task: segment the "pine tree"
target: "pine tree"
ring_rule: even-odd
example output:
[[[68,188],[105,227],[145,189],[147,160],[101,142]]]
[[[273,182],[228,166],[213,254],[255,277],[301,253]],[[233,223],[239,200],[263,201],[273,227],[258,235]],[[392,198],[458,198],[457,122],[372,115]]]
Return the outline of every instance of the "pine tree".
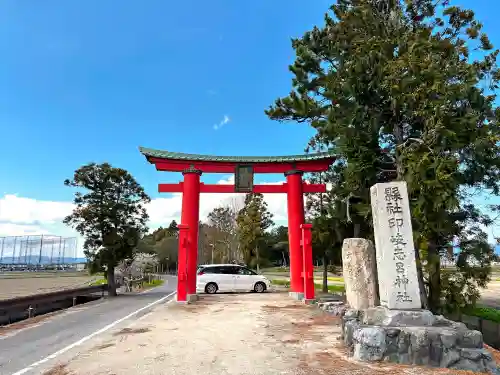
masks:
[[[294,76],[290,96],[278,100],[266,112],[271,118],[282,121],[297,121],[309,124],[317,130],[318,136],[337,152],[344,165],[339,193],[344,196],[355,196],[354,219],[366,227],[360,233],[372,232],[369,187],[378,182],[406,180],[409,190],[417,259],[423,259],[417,265],[425,277],[424,300],[429,308],[438,313],[444,306],[456,308],[475,303],[478,297],[478,287],[484,287],[489,279],[492,250],[479,224],[490,225],[492,220],[474,204],[473,189],[499,195],[500,133],[498,122],[500,111],[494,104],[500,76],[496,62],[498,51],[494,49],[472,11],[449,5],[449,1],[437,2],[430,0],[338,0],[325,16],[325,24],[292,41],[297,57],[290,69]],[[454,242],[458,243],[461,252],[456,261],[457,272],[441,273],[440,256]]]
[[[316,193],[307,195],[306,204],[306,214],[307,220],[313,224],[312,236],[313,242],[313,255],[317,258],[321,259],[323,266],[323,292],[328,292],[328,266],[331,259],[336,264],[341,265],[341,247],[344,239],[353,236],[354,226],[351,220],[350,213],[347,212],[348,206],[346,202],[350,197],[346,197],[342,189],[342,178],[345,165],[340,159],[325,172],[312,173],[307,176],[310,183],[314,183],[327,184],[331,185],[331,190],[326,193]],[[327,148],[327,141],[317,136],[312,138],[309,142],[306,152],[324,152]]]
[[[259,254],[259,249],[265,237],[265,231],[273,225],[272,214],[268,210],[267,205],[262,194],[256,193],[250,193],[246,195],[244,206],[239,212],[237,217],[238,235],[240,246],[240,250],[242,251],[245,263],[249,266],[255,265],[259,270],[261,260]]]
[[[66,186],[78,188],[74,199],[75,207],[72,213],[64,219],[64,223],[73,227],[85,240],[83,247],[85,254],[89,261],[93,272],[105,271],[111,297],[116,295],[114,272],[119,263],[126,259],[132,259],[138,243],[147,231],[148,214],[144,206],[151,200],[144,190],[130,174],[125,170],[113,167],[107,163],[99,164],[91,163],[81,167],[74,172],[73,178],[64,182]]]

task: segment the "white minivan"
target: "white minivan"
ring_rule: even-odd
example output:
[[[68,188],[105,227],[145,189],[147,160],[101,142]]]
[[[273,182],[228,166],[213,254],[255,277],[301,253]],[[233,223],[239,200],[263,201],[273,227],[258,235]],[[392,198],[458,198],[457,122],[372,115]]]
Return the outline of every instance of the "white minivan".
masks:
[[[199,266],[197,272],[197,293],[206,292],[204,293],[213,294],[217,292],[248,292],[253,291],[259,293],[264,292],[270,288],[270,281],[265,277],[243,266],[232,264],[212,264]]]

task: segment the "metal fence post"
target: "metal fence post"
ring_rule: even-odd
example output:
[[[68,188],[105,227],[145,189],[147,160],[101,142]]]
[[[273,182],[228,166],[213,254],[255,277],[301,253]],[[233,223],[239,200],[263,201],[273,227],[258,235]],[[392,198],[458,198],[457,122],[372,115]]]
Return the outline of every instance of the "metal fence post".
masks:
[[[3,259],[4,249],[5,241],[5,237],[3,237],[2,240],[2,244],[0,258],[0,264],[3,264]]]
[[[42,261],[42,257],[43,241],[43,233],[41,236],[40,242],[40,246],[39,255],[38,264],[40,265]]]

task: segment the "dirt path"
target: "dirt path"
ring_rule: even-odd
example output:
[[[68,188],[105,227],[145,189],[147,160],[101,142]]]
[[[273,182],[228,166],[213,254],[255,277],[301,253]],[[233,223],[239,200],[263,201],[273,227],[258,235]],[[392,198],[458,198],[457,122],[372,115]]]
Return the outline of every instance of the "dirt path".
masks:
[[[487,288],[481,291],[481,298],[480,303],[491,307],[500,308],[500,282],[496,281],[494,281],[489,283]]]
[[[190,375],[201,373],[208,375],[278,375],[324,375],[328,374],[347,375],[416,374],[420,375],[443,374],[468,374],[468,372],[439,370],[391,365],[370,365],[354,363],[345,357],[339,339],[340,331],[339,320],[322,312],[316,308],[307,306],[289,299],[288,295],[283,293],[270,293],[261,295],[251,294],[205,296],[195,304],[186,306],[171,304],[161,306],[127,326],[122,326],[99,337],[78,348],[78,353],[73,352],[51,364],[53,368],[44,375],[107,375],[165,374]]]

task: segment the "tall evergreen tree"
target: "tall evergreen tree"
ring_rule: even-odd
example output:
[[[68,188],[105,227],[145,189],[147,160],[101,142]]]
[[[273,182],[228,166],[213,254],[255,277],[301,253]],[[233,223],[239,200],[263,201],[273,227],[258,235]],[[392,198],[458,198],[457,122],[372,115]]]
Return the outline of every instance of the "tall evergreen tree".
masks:
[[[351,197],[345,197],[342,190],[343,189],[342,180],[345,163],[341,160],[339,160],[325,172],[312,173],[308,176],[308,180],[312,183],[328,184],[332,187],[328,193],[320,193],[308,194],[306,202],[306,217],[313,225],[312,240],[313,238],[313,253],[315,257],[321,259],[323,266],[323,292],[328,292],[328,267],[331,259],[337,265],[341,265],[341,248],[344,238],[360,235],[353,233],[354,227],[350,215],[347,211],[348,207],[347,200]],[[306,152],[324,152],[327,148],[327,141],[318,136],[314,136],[309,142]],[[358,231],[360,226],[356,224]]]
[[[261,261],[259,254],[259,249],[265,237],[265,231],[273,225],[272,214],[268,210],[267,205],[262,194],[256,193],[250,193],[246,195],[244,206],[239,212],[237,218],[238,232],[238,236],[240,243],[240,250],[242,251],[245,263],[249,266],[255,265],[259,269]]]
[[[290,96],[278,100],[266,112],[273,120],[305,122],[314,127],[321,138],[327,140],[345,163],[342,186],[343,196],[357,196],[353,214],[366,224],[370,224],[369,187],[378,182],[404,180],[408,183],[415,236],[415,246],[419,269],[425,274],[424,305],[437,312],[444,306],[459,307],[476,302],[479,287],[484,287],[489,278],[492,250],[479,224],[490,225],[492,220],[474,205],[472,188],[499,194],[500,132],[498,122],[500,111],[494,104],[500,75],[496,62],[498,51],[494,49],[472,11],[449,5],[449,1],[419,0],[338,0],[325,16],[325,24],[292,41],[297,57],[290,69],[294,76]],[[461,249],[456,264],[458,272],[441,273],[440,255],[454,241]]]
[[[85,254],[89,261],[93,272],[106,271],[110,295],[115,296],[116,292],[114,274],[115,268],[121,260],[132,259],[138,242],[147,231],[147,225],[148,215],[144,205],[150,201],[149,197],[133,177],[126,170],[112,167],[109,163],[99,164],[91,163],[81,167],[75,171],[73,179],[64,181],[65,185],[81,189],[75,193],[74,201],[75,205],[73,212],[64,219],[64,223],[71,226],[81,235],[85,238],[84,247]]]

